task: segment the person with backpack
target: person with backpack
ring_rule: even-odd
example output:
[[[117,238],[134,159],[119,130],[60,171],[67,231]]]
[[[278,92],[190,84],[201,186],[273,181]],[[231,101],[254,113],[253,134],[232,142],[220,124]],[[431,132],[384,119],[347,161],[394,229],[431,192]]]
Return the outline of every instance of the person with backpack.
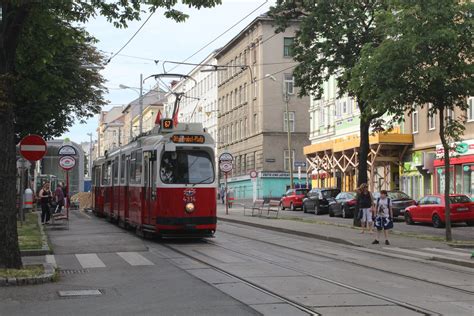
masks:
[[[380,197],[376,200],[375,217],[375,226],[377,229],[377,235],[376,239],[371,244],[379,244],[380,233],[383,229],[385,240],[385,244],[390,245],[388,238],[388,232],[393,226],[393,213],[391,201],[386,190],[380,190]]]
[[[360,185],[357,195],[357,203],[359,211],[359,217],[361,221],[361,225],[362,229],[361,234],[365,233],[366,227],[371,234],[372,232],[372,225],[373,221],[372,217],[373,201],[373,195],[369,192],[367,183],[364,183]]]

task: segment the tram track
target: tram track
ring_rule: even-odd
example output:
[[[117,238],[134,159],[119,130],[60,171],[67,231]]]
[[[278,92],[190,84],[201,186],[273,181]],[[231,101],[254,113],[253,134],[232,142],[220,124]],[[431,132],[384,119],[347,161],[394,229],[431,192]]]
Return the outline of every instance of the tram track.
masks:
[[[417,276],[408,275],[379,268],[368,265],[351,260],[341,258],[336,255],[324,254],[285,246],[272,242],[250,237],[244,235],[223,231],[222,229],[218,231],[221,233],[226,234],[262,243],[284,249],[289,250],[295,251],[307,254],[321,257],[338,261],[354,265],[360,267],[382,272],[405,278],[410,280],[414,280],[438,286],[466,294],[474,295],[474,291],[469,290],[456,287],[416,277]],[[448,269],[443,268],[443,269],[455,272],[460,272],[460,271]],[[467,273],[466,271],[461,273]],[[237,226],[231,225],[237,227]]]
[[[410,311],[423,315],[443,315],[436,312],[425,308],[401,301],[347,284],[312,273],[283,264],[261,257],[254,255],[250,256],[244,252],[222,246],[211,240],[206,240],[204,243],[233,252],[242,256],[250,257],[288,270],[322,281],[374,298],[378,299]],[[317,306],[315,311],[307,306],[283,296],[269,289],[247,279],[225,270],[196,256],[190,254],[172,245],[166,244],[160,244],[163,246],[189,259],[193,260],[225,275],[229,276],[262,292],[273,296],[310,315],[323,315],[317,311]]]

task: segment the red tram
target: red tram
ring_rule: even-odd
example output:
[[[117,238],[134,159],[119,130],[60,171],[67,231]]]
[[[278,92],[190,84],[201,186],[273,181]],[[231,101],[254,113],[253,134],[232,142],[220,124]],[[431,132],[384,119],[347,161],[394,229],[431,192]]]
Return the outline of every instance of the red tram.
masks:
[[[104,216],[118,223],[122,226],[135,228],[139,232],[154,233],[163,236],[192,236],[201,237],[212,236],[216,229],[216,194],[217,182],[214,163],[214,141],[210,135],[204,131],[201,124],[191,123],[181,123],[175,128],[170,120],[162,120],[161,124],[147,135],[140,137],[128,145],[109,153],[94,162],[93,173],[94,212],[99,216]]]

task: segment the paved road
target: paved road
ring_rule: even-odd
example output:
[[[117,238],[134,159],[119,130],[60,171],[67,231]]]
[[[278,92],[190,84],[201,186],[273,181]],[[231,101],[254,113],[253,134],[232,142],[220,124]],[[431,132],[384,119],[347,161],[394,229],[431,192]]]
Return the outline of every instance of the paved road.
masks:
[[[204,240],[144,240],[101,219],[73,213],[70,231],[48,229],[56,254],[43,259],[57,264],[62,272],[61,280],[56,283],[38,286],[0,288],[0,315],[88,314],[93,315],[151,314],[170,315],[313,315],[438,315],[472,315],[474,311],[474,270],[467,268],[422,259],[412,260],[384,256],[365,248],[348,246],[241,225],[220,222],[216,238]],[[58,290],[100,290],[99,296],[83,296],[71,299],[58,296]]]

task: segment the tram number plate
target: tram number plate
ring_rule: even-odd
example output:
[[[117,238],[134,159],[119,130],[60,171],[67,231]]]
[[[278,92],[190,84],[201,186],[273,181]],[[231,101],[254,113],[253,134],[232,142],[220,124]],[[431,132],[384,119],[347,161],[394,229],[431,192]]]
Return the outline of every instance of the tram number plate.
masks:
[[[171,139],[174,143],[194,143],[201,144],[205,143],[205,137],[202,135],[173,135]]]

